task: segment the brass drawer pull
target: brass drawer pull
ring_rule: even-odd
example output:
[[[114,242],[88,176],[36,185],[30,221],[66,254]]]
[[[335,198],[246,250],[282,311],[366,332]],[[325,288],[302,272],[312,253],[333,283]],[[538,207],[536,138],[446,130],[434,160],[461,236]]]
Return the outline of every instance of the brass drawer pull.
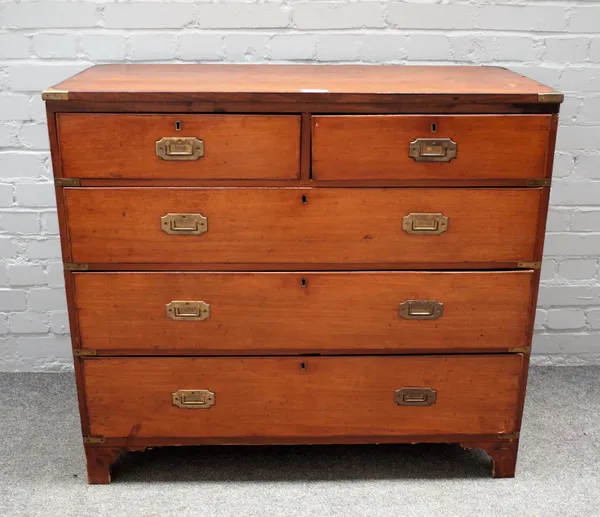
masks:
[[[187,409],[207,409],[216,404],[216,394],[206,389],[201,389],[189,390],[183,389],[172,393],[172,404],[177,407]]]
[[[447,231],[449,223],[449,218],[440,213],[411,213],[403,218],[403,230],[409,234],[430,235],[439,235]]]
[[[202,321],[208,319],[210,316],[210,305],[202,301],[173,301],[166,304],[166,313],[167,317],[173,320],[186,321]]]
[[[432,320],[440,318],[443,314],[444,304],[436,300],[406,300],[399,305],[399,314],[403,319],[422,320]]]
[[[185,213],[168,213],[161,217],[161,229],[168,234],[175,235],[200,235],[204,233],[208,230],[207,222],[207,218],[201,214]]]
[[[394,391],[394,399],[395,403],[401,406],[428,406],[434,404],[437,398],[437,391],[431,388],[415,387],[404,387]]]
[[[441,162],[448,162],[457,157],[457,144],[448,138],[440,139],[433,139],[417,138],[409,144],[409,156],[416,161]]]
[[[172,161],[183,161],[198,160],[204,156],[204,142],[198,138],[192,137],[164,137],[156,142],[156,155],[163,160]]]

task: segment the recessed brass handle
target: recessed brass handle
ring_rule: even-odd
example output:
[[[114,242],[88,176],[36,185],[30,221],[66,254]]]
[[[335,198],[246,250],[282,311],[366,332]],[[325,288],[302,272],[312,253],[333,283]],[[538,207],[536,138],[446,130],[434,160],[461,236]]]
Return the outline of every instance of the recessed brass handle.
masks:
[[[403,230],[409,234],[428,235],[440,235],[448,230],[449,222],[449,218],[441,213],[411,213],[403,218]]]
[[[433,162],[448,162],[457,157],[457,143],[448,138],[438,139],[432,139],[418,138],[409,143],[409,156],[415,160],[420,162],[424,161]]]
[[[403,387],[394,391],[394,400],[398,405],[405,406],[428,406],[434,404],[437,398],[437,393],[435,389],[424,387]]]
[[[403,319],[420,320],[432,320],[440,318],[443,314],[444,304],[436,300],[407,300],[399,304],[399,314]]]
[[[204,142],[196,137],[164,137],[156,142],[156,155],[163,160],[172,161],[183,161],[198,160],[204,156]]]
[[[208,319],[210,316],[210,305],[202,301],[173,301],[166,304],[165,308],[167,317],[173,320],[188,321],[202,321]]]
[[[187,213],[168,213],[161,217],[161,229],[168,234],[175,235],[199,235],[205,233],[208,229],[207,220],[208,219],[201,214]]]
[[[216,397],[215,393],[207,389],[196,389],[192,390],[186,389],[182,389],[172,393],[172,405],[184,409],[207,409],[213,406],[216,402]]]

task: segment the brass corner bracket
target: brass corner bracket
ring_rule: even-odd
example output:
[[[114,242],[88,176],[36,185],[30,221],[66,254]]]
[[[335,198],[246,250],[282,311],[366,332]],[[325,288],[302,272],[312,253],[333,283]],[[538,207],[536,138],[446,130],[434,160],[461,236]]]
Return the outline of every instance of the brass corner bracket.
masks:
[[[68,100],[69,96],[69,92],[64,90],[47,89],[42,92],[42,100],[46,101],[55,100],[59,100],[61,101]]]
[[[557,92],[548,92],[544,93],[538,93],[538,102],[548,104],[561,104],[564,100],[564,94]]]
[[[101,436],[89,436],[91,437],[84,436],[83,439],[84,444],[102,444],[106,442],[106,441],[105,437]]]
[[[63,267],[65,271],[87,271],[89,268],[88,264],[82,263],[63,263]]]
[[[95,350],[89,349],[75,348],[77,349],[73,349],[73,355],[76,357],[90,357],[97,356],[97,351]]]
[[[532,178],[527,180],[527,187],[547,187],[551,185],[551,179],[549,178]]]
[[[508,348],[508,352],[513,353],[521,353],[526,354],[530,353],[530,347],[517,347],[513,348]]]
[[[54,178],[54,185],[57,187],[80,187],[81,185],[81,180],[77,178]]]
[[[541,261],[525,261],[523,262],[518,262],[517,264],[517,268],[522,269],[532,269],[537,270],[541,268]]]

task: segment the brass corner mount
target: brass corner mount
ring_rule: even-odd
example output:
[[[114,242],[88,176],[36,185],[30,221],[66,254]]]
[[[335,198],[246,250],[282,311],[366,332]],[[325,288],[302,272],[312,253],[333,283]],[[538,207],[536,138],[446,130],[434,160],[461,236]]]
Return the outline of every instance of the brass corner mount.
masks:
[[[42,100],[47,101],[54,101],[59,100],[61,101],[68,100],[69,96],[69,92],[65,90],[46,89],[42,93]]]
[[[564,100],[564,94],[557,92],[548,92],[544,93],[538,93],[538,103],[555,104],[561,104]]]

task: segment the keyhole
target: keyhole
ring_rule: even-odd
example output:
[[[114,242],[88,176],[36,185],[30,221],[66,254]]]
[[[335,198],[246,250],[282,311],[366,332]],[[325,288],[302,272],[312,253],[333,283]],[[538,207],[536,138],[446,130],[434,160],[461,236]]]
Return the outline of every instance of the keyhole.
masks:
[[[307,287],[307,279],[303,278],[301,280],[301,285],[303,288]]]
[[[302,195],[302,204],[307,204],[307,195]]]
[[[431,126],[431,130],[434,134],[437,130],[437,124],[435,123],[434,122]]]
[[[177,120],[175,123],[175,129],[176,131],[180,131],[182,129],[182,125],[181,121]]]
[[[306,364],[303,362],[300,363],[300,368],[302,371],[306,370]]]

